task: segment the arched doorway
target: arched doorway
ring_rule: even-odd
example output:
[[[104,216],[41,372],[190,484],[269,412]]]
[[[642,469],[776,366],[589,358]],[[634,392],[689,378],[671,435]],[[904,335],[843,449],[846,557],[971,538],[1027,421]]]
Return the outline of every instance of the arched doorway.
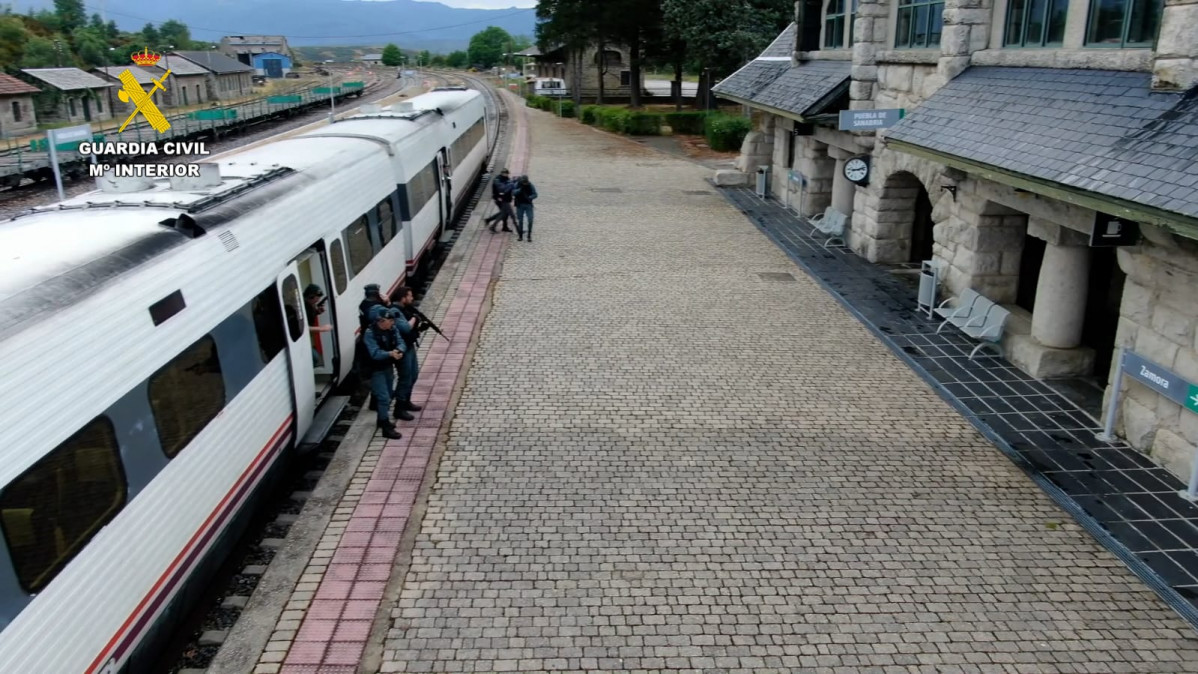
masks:
[[[932,213],[933,207],[930,196],[919,179],[912,173],[901,171],[890,175],[885,180],[878,206],[879,214],[885,213],[894,218],[886,221],[899,224],[894,231],[894,239],[903,247],[896,251],[904,253],[896,261],[916,264],[932,258],[934,239]]]

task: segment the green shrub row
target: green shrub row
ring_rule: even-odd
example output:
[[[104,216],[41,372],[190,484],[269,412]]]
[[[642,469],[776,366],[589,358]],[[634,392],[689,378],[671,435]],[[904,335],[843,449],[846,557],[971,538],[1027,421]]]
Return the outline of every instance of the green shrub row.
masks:
[[[712,114],[705,119],[704,132],[709,148],[716,151],[732,151],[739,150],[744,139],[751,129],[751,122],[743,117],[721,114]]]
[[[554,98],[535,95],[530,95],[525,98],[528,106],[557,114],[560,103],[561,117],[572,118],[575,116],[575,105],[573,101],[569,100],[560,100]]]
[[[685,134],[704,135],[710,148],[717,151],[734,151],[739,149],[745,137],[751,129],[751,123],[743,117],[719,113],[713,114],[696,111],[661,113],[635,111],[622,108],[593,105],[587,105],[582,108],[580,119],[582,123],[596,126],[609,131],[630,135],[661,135],[663,125],[668,125],[674,134]]]

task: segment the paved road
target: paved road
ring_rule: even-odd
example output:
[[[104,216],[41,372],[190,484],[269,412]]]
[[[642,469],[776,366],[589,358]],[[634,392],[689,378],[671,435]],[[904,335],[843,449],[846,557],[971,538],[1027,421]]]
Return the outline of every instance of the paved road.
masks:
[[[744,219],[703,182],[709,171],[544,113],[532,112],[534,143],[530,172],[541,195],[534,243],[512,243],[501,273],[392,621],[382,671],[554,671],[1086,672],[1198,672],[1198,643],[1192,630]]]

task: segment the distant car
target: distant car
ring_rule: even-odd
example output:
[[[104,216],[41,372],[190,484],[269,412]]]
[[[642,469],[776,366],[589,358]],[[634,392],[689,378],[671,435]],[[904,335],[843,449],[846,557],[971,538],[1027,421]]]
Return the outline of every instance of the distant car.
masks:
[[[564,80],[555,78],[538,78],[532,81],[532,91],[534,95],[545,96],[557,96],[564,97],[570,95]]]
[[[314,68],[314,73],[321,76],[328,76],[329,72],[325,69],[320,67]]]
[[[299,74],[295,72],[289,72],[284,76],[287,78],[291,78],[296,79],[301,78]]]
[[[403,73],[404,76],[415,76],[415,71],[411,70],[404,70]]]

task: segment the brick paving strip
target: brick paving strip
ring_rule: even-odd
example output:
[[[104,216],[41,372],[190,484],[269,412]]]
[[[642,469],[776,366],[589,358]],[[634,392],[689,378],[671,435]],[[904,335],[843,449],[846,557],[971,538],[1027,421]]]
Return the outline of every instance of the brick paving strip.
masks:
[[[509,245],[460,397],[396,598],[378,671],[833,672],[837,674],[1129,672],[1160,674],[1198,671],[1198,643],[1190,627],[792,261],[704,182],[710,171],[546,113],[533,111],[532,177],[540,193],[536,242]]]
[[[468,226],[473,229],[469,260],[450,298],[442,299],[438,323],[452,343],[430,332],[422,344],[420,375],[412,399],[423,407],[414,421],[398,424],[404,438],[384,441],[377,436],[367,449],[316,550],[253,673],[258,674],[353,674],[361,661],[418,494],[442,426],[449,418],[451,396],[464,366],[471,341],[483,321],[485,298],[510,236],[484,234],[480,218],[487,210],[479,207]],[[509,122],[514,125],[513,153],[508,165],[516,175],[522,172],[527,163],[530,142],[523,103],[509,96]]]

